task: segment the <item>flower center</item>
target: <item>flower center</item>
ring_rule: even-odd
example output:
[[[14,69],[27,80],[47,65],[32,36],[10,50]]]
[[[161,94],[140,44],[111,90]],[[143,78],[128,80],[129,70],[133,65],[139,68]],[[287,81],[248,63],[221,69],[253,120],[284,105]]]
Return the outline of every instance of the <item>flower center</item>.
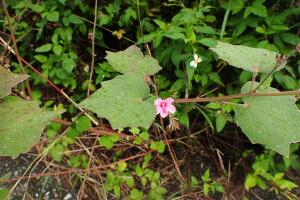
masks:
[[[161,108],[165,109],[167,107],[167,103],[165,102],[161,102],[160,107],[161,105]]]

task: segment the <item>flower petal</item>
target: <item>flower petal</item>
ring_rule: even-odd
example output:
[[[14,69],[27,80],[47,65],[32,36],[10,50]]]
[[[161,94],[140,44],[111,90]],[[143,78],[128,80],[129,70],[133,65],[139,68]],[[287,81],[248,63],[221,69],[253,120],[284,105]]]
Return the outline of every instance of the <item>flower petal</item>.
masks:
[[[198,55],[196,54],[194,54],[194,60],[197,60],[198,59]]]
[[[162,112],[162,108],[160,106],[156,106],[157,115],[158,114],[161,112]]]
[[[168,104],[172,104],[174,101],[174,99],[170,97],[166,99],[165,98],[165,102]]]
[[[168,111],[164,110],[161,112],[160,111],[160,115],[162,118],[166,118],[168,115],[169,114]]]
[[[154,103],[155,106],[159,106],[161,104],[163,100],[160,98],[159,98],[155,100]]]
[[[168,108],[167,108],[170,113],[175,113],[176,111],[176,107],[173,105],[169,105]]]
[[[197,63],[195,61],[191,61],[190,63],[190,67],[191,66],[195,68],[197,67]]]

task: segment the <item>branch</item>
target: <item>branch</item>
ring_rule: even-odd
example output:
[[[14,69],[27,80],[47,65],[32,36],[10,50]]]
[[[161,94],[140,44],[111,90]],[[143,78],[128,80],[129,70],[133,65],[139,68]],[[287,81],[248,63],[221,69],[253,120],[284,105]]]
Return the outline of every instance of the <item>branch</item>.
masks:
[[[3,11],[7,19],[9,27],[10,32],[10,36],[13,42],[13,48],[8,48],[9,51],[14,53],[16,55],[19,65],[23,74],[24,72],[25,74],[25,70],[22,62],[20,58],[19,52],[17,46],[17,42],[14,33],[14,29],[12,23],[11,18],[9,14],[5,0],[1,0],[2,8],[3,6]],[[30,86],[28,79],[26,80],[25,81],[26,87],[29,95],[32,100],[32,94]],[[8,44],[1,38],[1,42],[4,42],[4,44],[6,43],[6,45],[4,46],[8,47]],[[14,51],[11,50],[15,49],[14,50]]]
[[[176,98],[175,103],[192,103],[203,102],[220,101],[233,99],[245,97],[262,96],[285,96],[296,95],[300,95],[300,90],[295,90],[293,91],[274,92],[270,92],[252,93],[244,93],[233,95],[224,96],[214,97],[195,98],[185,99],[177,99]]]
[[[79,110],[85,114],[83,115],[85,115],[92,121],[94,125],[98,126],[99,124],[92,116],[87,113],[75,102],[62,90],[60,89],[51,81],[43,74],[35,68],[33,66],[20,56],[19,57],[20,61],[24,63],[25,64],[42,78],[48,82],[54,89],[68,100]],[[17,54],[15,53],[11,47],[9,47],[7,43],[3,43],[3,40],[0,35],[0,40],[2,45],[4,46],[8,46],[8,50],[15,55]]]
[[[90,91],[92,82],[92,78],[94,69],[95,57],[96,56],[95,53],[95,35],[96,29],[97,13],[97,0],[95,0],[94,17],[93,27],[92,38],[92,59],[90,71],[90,75],[88,85],[87,96],[89,99],[90,95]]]

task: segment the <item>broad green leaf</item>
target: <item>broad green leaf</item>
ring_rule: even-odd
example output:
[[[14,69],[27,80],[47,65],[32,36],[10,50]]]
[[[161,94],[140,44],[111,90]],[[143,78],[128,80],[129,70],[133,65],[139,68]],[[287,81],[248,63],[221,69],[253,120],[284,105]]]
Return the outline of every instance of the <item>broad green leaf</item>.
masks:
[[[140,49],[136,46],[130,46],[130,47],[123,51],[115,52],[111,52],[107,51],[107,56],[105,57],[115,70],[121,73],[126,74],[132,74],[144,76],[145,75],[153,75],[158,72],[161,68],[157,60],[147,55],[144,56]]]
[[[128,75],[120,75],[112,80],[106,81],[102,83],[102,87],[93,94],[87,99],[80,103],[82,107],[96,113],[100,117],[107,118],[114,130],[127,127],[140,127],[149,128],[155,118],[156,114],[155,108],[153,104],[153,98],[150,98],[149,88],[143,78],[138,76]]]
[[[220,42],[220,41],[217,43],[219,44],[212,48],[209,48],[216,53],[217,55],[218,53],[219,58],[226,61],[227,62],[231,65],[248,71],[255,72],[257,68],[259,72],[264,73],[268,73],[272,71],[275,67],[277,65],[276,52],[269,51],[265,49],[255,48],[246,46],[238,45],[233,45],[226,43]],[[279,67],[275,70],[277,71],[283,68],[284,66],[283,65]]]
[[[275,151],[287,157],[289,156],[290,143],[295,143],[300,141],[300,112],[295,104],[296,100],[294,96],[260,96],[258,97],[246,97],[242,98],[245,104],[245,107],[235,107],[235,111],[236,121],[243,131],[253,143],[257,143],[265,145],[266,147]],[[241,88],[241,93],[246,93],[250,91],[252,83],[248,82]],[[259,92],[278,92],[277,89],[270,87]],[[253,89],[260,83],[253,83]]]
[[[13,73],[6,69],[0,66],[0,99],[3,98],[11,93],[11,88],[15,86],[19,83],[27,79],[30,76],[23,74],[24,75],[18,74]]]
[[[0,104],[0,133],[1,137],[0,144],[0,156],[11,156],[15,158],[21,153],[29,151],[31,147],[37,143],[39,139],[44,127],[48,124],[50,119],[55,117],[55,114],[51,112],[47,112],[38,107],[38,105],[36,102],[26,101],[21,99],[17,97],[10,96],[5,98]]]

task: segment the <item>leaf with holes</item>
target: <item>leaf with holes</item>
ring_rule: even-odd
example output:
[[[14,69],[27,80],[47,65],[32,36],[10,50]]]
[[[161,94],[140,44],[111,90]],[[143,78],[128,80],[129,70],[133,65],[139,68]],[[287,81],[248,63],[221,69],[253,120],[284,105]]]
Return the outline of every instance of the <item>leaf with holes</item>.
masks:
[[[120,75],[112,80],[106,81],[102,83],[102,87],[93,94],[92,94],[90,98],[86,99],[79,104],[84,108],[96,113],[100,117],[106,118],[110,123],[114,129],[118,129],[128,127],[140,127],[149,128],[155,118],[156,114],[154,103],[154,99],[150,95],[149,89],[142,77],[130,75]]]
[[[9,96],[4,99],[0,104],[0,134],[1,138],[0,143],[0,156],[11,156],[15,158],[20,154],[29,150],[34,145],[38,142],[43,129],[48,123],[50,119],[55,117],[55,114],[51,112],[47,112],[38,107],[38,105],[36,102],[28,101],[23,100],[17,97]]]
[[[246,107],[236,107],[235,110],[236,121],[238,125],[253,143],[257,143],[265,145],[266,147],[275,151],[287,157],[289,156],[290,143],[295,143],[300,141],[300,112],[295,104],[296,100],[294,96],[257,96],[253,97],[242,97]],[[241,89],[242,94],[250,91],[252,83],[248,81]],[[258,92],[278,92],[277,89],[269,87]],[[260,83],[254,83],[252,87],[256,87]]]
[[[11,93],[11,88],[15,86],[19,83],[25,80],[30,76],[26,75],[18,74],[13,73],[6,69],[0,66],[0,99],[3,98]]]
[[[161,68],[161,67],[158,63],[158,61],[150,56],[146,55],[144,56],[140,49],[136,46],[130,46],[130,47],[123,51],[115,52],[111,52],[107,51],[107,56],[105,57],[115,70],[121,73],[126,74],[131,74],[144,76],[145,75],[153,75],[158,72]]]
[[[219,41],[217,45],[210,49],[218,55],[220,59],[224,60],[234,67],[240,68],[248,71],[255,72],[257,71],[263,73],[268,73],[272,71],[277,65],[277,58],[276,60],[277,53],[264,49],[245,46],[239,45],[233,45],[225,43]],[[283,68],[285,64],[281,64],[276,70],[277,71]]]

